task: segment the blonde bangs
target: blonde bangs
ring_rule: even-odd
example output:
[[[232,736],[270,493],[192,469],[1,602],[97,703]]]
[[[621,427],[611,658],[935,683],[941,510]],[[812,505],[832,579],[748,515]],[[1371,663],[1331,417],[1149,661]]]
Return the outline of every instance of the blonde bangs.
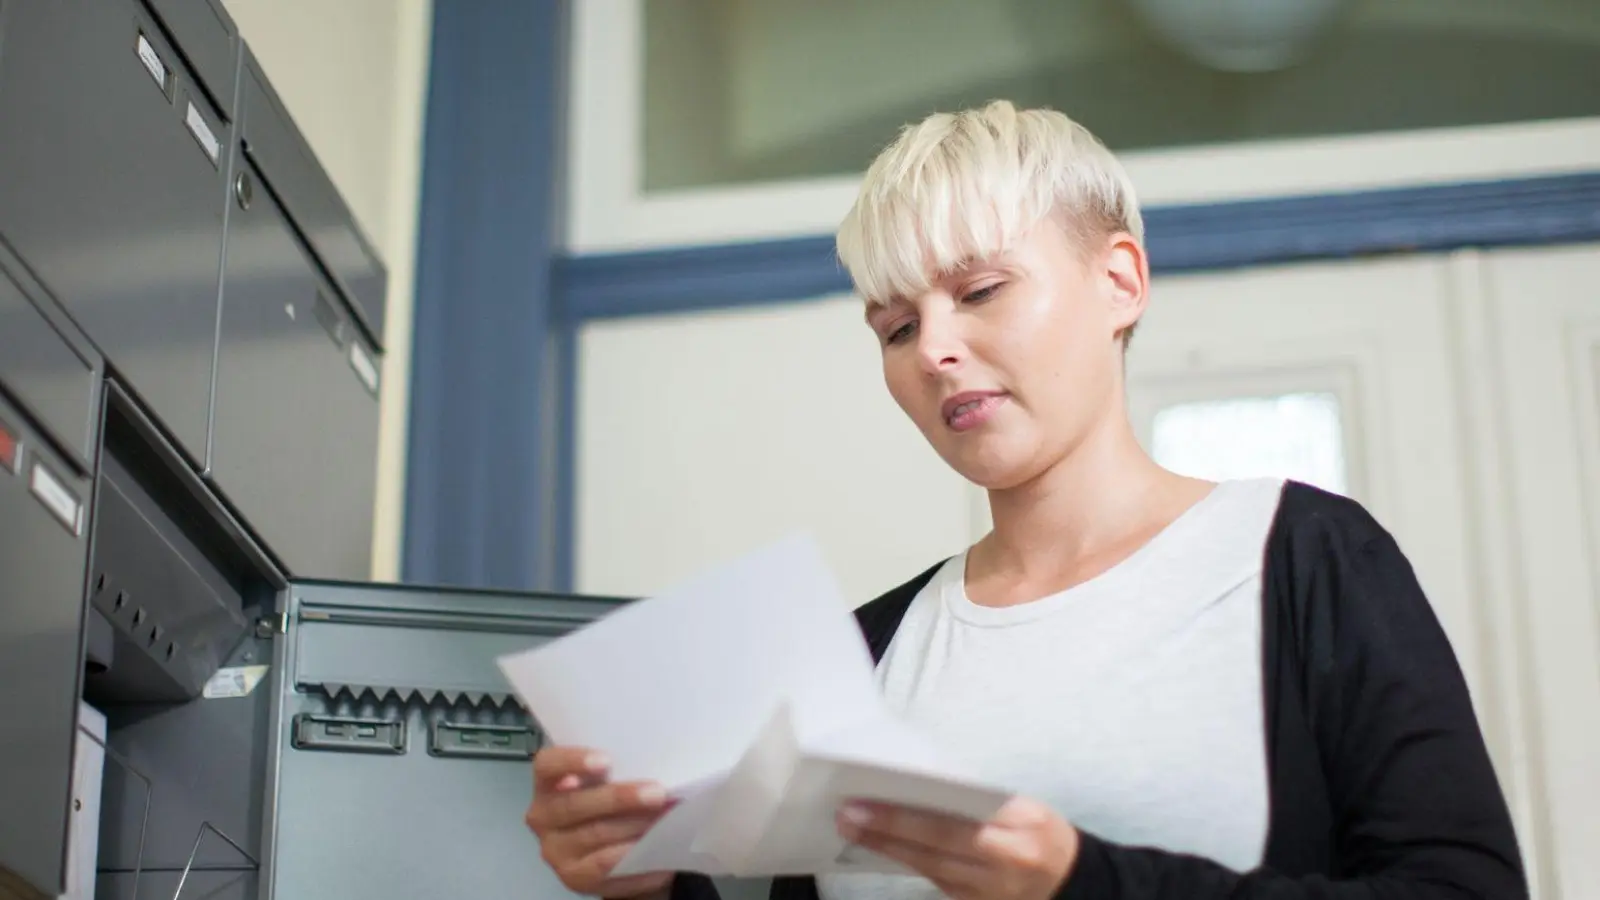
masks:
[[[837,253],[862,298],[874,306],[924,293],[934,280],[965,265],[1001,254],[1045,217],[1060,209],[1068,225],[1096,232],[1126,230],[1142,241],[1142,226],[1132,188],[1119,163],[1087,130],[1060,113],[1047,110],[1019,111],[1002,100],[973,111],[937,114],[903,130],[867,170],[858,198],[837,232]]]

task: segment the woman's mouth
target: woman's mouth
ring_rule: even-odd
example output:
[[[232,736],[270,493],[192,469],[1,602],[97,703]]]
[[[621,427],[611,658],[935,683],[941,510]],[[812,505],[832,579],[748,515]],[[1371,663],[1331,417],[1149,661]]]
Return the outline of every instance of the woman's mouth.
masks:
[[[1008,395],[999,391],[970,391],[957,394],[945,400],[941,407],[941,412],[947,426],[958,433],[974,429],[986,423],[1006,401]]]

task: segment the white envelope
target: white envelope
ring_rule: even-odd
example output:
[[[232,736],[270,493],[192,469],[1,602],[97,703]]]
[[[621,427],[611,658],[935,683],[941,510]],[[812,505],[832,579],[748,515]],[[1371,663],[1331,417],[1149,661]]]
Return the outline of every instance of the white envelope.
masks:
[[[802,746],[793,726],[792,709],[782,706],[730,776],[715,791],[692,847],[694,854],[713,858],[728,875],[753,876],[855,872],[907,873],[897,862],[850,844],[839,833],[836,816],[841,807],[852,800],[880,801],[933,810],[981,822],[993,816],[1009,798],[1008,793],[959,778],[920,737],[889,717],[860,722],[848,731],[813,746]]]

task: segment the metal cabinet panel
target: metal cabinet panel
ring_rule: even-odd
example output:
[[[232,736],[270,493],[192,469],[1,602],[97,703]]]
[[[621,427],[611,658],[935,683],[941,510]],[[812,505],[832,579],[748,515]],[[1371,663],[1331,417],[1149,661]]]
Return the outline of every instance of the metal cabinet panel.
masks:
[[[51,897],[64,890],[70,801],[83,652],[83,628],[88,550],[84,513],[90,496],[90,483],[40,439],[40,432],[0,394],[0,581],[0,751],[0,798],[4,798],[0,826],[0,869],[9,869]]]
[[[360,578],[369,575],[377,447],[378,359],[297,236],[272,192],[262,186],[259,170],[246,165],[231,217],[226,259],[217,373],[211,478],[294,576]]]
[[[101,455],[96,488],[89,604],[110,640],[105,671],[91,673],[84,684],[85,696],[98,703],[141,703],[176,702],[196,698],[247,627],[241,586],[235,572],[206,549],[207,531],[193,527],[198,518],[184,514],[193,506],[150,480],[151,471],[138,465],[126,441],[111,442],[122,431],[109,429],[107,444]]]
[[[131,0],[58,0],[6,4],[5,47],[0,57],[0,232],[79,324],[195,463],[204,459],[214,352],[226,174],[227,126],[143,6]]]
[[[387,275],[376,252],[247,48],[242,66],[239,104],[243,147],[283,201],[299,229],[349,301],[370,341],[382,348],[385,323],[385,297]]]
[[[79,350],[59,331],[43,307],[32,301],[19,283],[27,281],[12,260],[0,248],[0,380],[65,450],[69,451],[82,470],[87,471],[94,454],[100,378],[98,359]]]

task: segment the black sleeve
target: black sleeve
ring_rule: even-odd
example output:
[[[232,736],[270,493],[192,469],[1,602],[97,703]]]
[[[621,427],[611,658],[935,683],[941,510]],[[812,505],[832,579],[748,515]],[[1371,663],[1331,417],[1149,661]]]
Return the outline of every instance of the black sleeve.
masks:
[[[720,893],[711,878],[703,874],[682,872],[675,874],[667,900],[720,900]]]
[[[1277,689],[1301,691],[1313,725],[1317,759],[1294,767],[1310,778],[1322,777],[1331,815],[1327,872],[1313,876],[1263,868],[1240,874],[1208,860],[1146,848],[1123,846],[1086,834],[1075,867],[1057,900],[1206,900],[1210,898],[1254,898],[1258,900],[1514,900],[1528,896],[1516,838],[1458,662],[1406,558],[1386,531],[1345,508],[1343,524],[1323,521],[1297,538],[1289,626],[1304,657],[1304,687],[1278,684]],[[1297,810],[1274,805],[1274,816],[1295,816]]]

